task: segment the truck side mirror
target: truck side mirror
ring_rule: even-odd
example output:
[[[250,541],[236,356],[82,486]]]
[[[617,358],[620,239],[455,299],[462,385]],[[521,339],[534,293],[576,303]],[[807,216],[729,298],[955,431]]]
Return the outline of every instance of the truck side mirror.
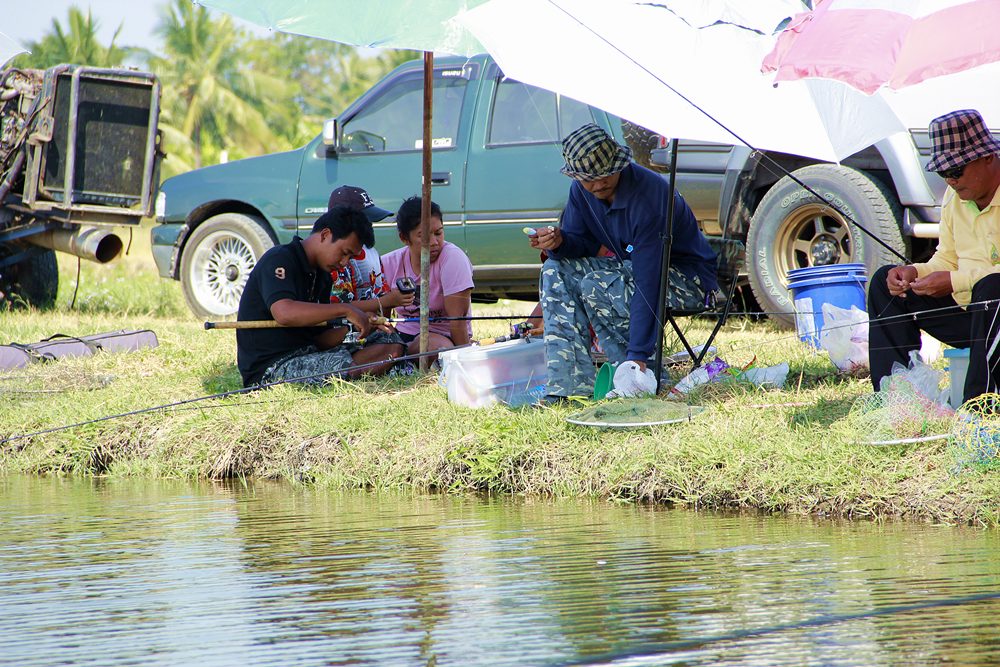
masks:
[[[327,154],[336,154],[340,148],[340,130],[338,118],[332,118],[325,121],[323,127],[323,144],[326,148]]]

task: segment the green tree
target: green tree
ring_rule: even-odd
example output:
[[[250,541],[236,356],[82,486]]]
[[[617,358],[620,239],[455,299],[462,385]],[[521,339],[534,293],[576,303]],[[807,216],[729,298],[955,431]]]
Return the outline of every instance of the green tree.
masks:
[[[203,6],[196,6],[188,0],[172,0],[158,29],[165,42],[163,56],[151,58],[150,65],[163,84],[162,122],[165,127],[168,158],[165,173],[176,173],[186,166],[197,168],[205,163],[206,153],[216,158],[223,149],[238,157],[289,148],[289,142],[273,130],[267,117],[281,112],[293,89],[287,81],[266,71],[256,69],[245,61],[240,43],[246,38],[227,15],[213,20]],[[186,142],[176,141],[181,137],[187,138]]]
[[[245,57],[257,71],[263,71],[294,84],[288,104],[272,120],[292,145],[301,145],[316,136],[324,120],[340,114],[347,106],[365,92],[389,71],[403,62],[420,56],[419,52],[395,50],[387,50],[377,54],[365,56],[355,47],[331,41],[281,33],[269,37],[252,39],[244,45]]]
[[[51,32],[38,41],[29,43],[27,47],[32,53],[19,56],[14,62],[18,67],[46,68],[63,63],[68,63],[101,67],[109,67],[120,65],[129,53],[129,49],[120,48],[115,43],[122,28],[120,24],[113,37],[110,45],[106,46],[100,43],[96,36],[100,23],[92,18],[89,8],[85,15],[82,10],[75,6],[71,6],[68,11],[66,28],[57,19],[53,18]]]

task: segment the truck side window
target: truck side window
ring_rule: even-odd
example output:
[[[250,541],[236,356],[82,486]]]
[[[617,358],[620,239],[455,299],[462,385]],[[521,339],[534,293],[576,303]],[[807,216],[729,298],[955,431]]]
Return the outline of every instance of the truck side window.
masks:
[[[423,84],[421,73],[399,79],[369,102],[355,115],[346,121],[343,126],[342,151],[349,153],[419,151],[422,139]],[[434,92],[432,135],[434,148],[450,148],[456,146],[467,79],[462,77],[441,77],[436,75],[433,82]]]
[[[564,137],[583,125],[594,122],[594,118],[590,107],[582,102],[564,96],[560,96],[559,101],[559,121],[560,125],[559,136]]]
[[[521,83],[510,78],[500,78],[498,82],[493,106],[488,143],[494,145],[529,143],[554,143],[559,141],[559,131],[557,121],[557,106],[555,93]]]

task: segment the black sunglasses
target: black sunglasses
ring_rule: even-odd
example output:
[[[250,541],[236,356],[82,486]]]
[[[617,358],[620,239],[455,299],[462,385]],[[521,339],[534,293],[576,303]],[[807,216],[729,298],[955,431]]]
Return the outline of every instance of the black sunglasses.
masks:
[[[941,178],[955,180],[961,178],[967,165],[963,165],[951,169],[943,170],[936,172]]]

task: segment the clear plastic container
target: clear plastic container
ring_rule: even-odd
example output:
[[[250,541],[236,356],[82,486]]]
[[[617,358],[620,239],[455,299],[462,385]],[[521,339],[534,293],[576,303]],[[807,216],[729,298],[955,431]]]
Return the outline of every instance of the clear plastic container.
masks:
[[[499,402],[514,407],[534,402],[544,396],[547,377],[543,342],[539,339],[520,339],[486,346],[474,346],[442,352],[440,356],[442,367],[439,383],[447,387],[449,402],[473,408],[485,407]]]

